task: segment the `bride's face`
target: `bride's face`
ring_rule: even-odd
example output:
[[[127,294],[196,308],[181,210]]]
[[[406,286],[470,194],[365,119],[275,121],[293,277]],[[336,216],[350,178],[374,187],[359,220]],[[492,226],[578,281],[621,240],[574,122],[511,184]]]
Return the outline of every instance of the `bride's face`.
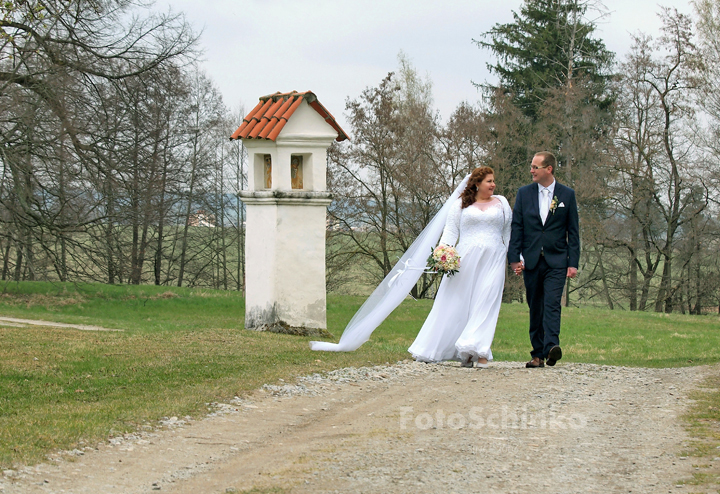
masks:
[[[479,198],[486,199],[492,196],[496,186],[494,179],[494,176],[490,174],[485,177],[478,185],[477,197]]]

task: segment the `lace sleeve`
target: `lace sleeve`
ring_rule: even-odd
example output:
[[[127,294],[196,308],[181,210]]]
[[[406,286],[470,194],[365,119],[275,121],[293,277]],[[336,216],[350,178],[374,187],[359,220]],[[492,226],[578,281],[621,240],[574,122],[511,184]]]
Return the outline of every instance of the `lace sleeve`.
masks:
[[[458,240],[459,234],[460,218],[462,210],[461,207],[462,199],[457,199],[455,203],[450,208],[443,232],[441,237],[439,243],[450,246],[455,246]]]
[[[512,210],[509,205],[509,203],[505,197],[500,196],[503,210],[504,214],[504,221],[502,231],[502,236],[503,242],[507,251],[509,244],[511,234],[512,218]]]

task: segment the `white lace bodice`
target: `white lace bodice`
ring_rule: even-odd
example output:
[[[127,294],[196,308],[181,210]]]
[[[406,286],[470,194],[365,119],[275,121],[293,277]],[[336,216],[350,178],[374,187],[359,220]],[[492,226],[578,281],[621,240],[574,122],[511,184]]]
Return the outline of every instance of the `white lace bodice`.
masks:
[[[466,252],[470,247],[474,246],[490,244],[494,245],[503,244],[506,251],[509,243],[512,212],[507,201],[503,196],[492,196],[497,200],[488,204],[482,209],[476,205],[472,205],[464,209],[461,208],[462,199],[458,199],[450,209],[443,234],[440,240],[441,244],[456,246],[459,252]]]

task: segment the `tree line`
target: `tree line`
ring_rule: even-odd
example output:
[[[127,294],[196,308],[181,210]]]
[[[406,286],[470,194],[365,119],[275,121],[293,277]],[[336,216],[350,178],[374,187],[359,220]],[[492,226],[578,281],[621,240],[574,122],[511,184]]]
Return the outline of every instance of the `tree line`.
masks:
[[[0,187],[0,251],[2,280],[47,280],[191,286],[237,289],[242,288],[242,209],[236,193],[243,185],[243,156],[238,144],[227,140],[241,116],[230,114],[214,84],[197,68],[198,39],[181,14],[156,14],[134,0],[26,0],[0,4],[0,160],[3,166]]]
[[[497,25],[474,41],[480,49],[489,50],[496,61],[487,66],[499,82],[476,84],[482,97],[478,103],[461,103],[446,122],[441,122],[433,106],[431,81],[420,78],[405,56],[400,54],[398,69],[347,103],[353,141],[330,154],[330,184],[337,200],[331,205],[332,230],[329,234],[329,283],[351,289],[361,279],[372,285],[384,276],[466,173],[481,165],[494,167],[499,191],[513,203],[516,189],[530,182],[529,163],[536,150],[550,150],[558,156],[557,180],[576,189],[581,220],[582,254],[579,279],[567,281],[564,304],[595,304],[615,308],[696,314],[720,309],[720,267],[717,255],[720,237],[717,208],[720,123],[720,1],[695,0],[692,15],[661,7],[662,29],[657,33],[634,33],[631,50],[619,61],[596,34],[597,22],[608,14],[601,2],[593,0],[525,0],[511,23]],[[433,296],[438,280],[427,274],[412,291],[415,297]],[[508,276],[505,300],[523,300],[523,288],[520,279]]]
[[[473,42],[495,57],[489,68],[497,82],[477,82],[478,102],[462,102],[444,122],[434,107],[431,80],[419,76],[409,59],[400,53],[397,69],[347,102],[346,111],[352,141],[333,145],[328,154],[328,186],[336,199],[328,210],[327,283],[330,290],[362,293],[384,277],[468,171],[485,164],[494,167],[499,191],[513,203],[516,188],[529,182],[529,161],[537,150],[551,150],[559,157],[556,179],[576,189],[581,217],[582,249],[580,277],[566,285],[565,304],[597,304],[616,309],[698,313],[720,307],[720,277],[717,173],[720,151],[720,0],[695,0],[691,15],[661,8],[662,29],[656,33],[636,33],[627,55],[618,60],[597,35],[597,24],[607,13],[599,0],[526,0],[509,23],[496,25]],[[181,14],[156,14],[136,0],[33,0],[0,4],[0,273],[2,280],[47,280],[194,286],[239,290],[244,288],[244,210],[237,193],[245,187],[245,156],[240,143],[227,140],[243,116],[242,111],[231,112],[198,64],[199,41]],[[433,297],[439,280],[426,274],[412,291],[414,297]],[[508,276],[505,299],[523,300],[522,280]]]

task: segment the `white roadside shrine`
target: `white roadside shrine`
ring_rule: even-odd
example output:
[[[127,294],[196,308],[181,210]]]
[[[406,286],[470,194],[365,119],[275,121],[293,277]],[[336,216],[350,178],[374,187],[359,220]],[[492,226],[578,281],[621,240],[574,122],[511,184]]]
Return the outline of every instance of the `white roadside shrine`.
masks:
[[[342,141],[349,138],[312,92],[277,93],[261,97],[259,103],[244,119],[242,124],[230,138],[242,140],[248,154],[248,188],[239,194],[246,207],[246,296],[245,329],[300,334],[322,333],[326,328],[325,242],[326,234],[326,210],[332,199],[326,188],[326,153],[333,140]]]

